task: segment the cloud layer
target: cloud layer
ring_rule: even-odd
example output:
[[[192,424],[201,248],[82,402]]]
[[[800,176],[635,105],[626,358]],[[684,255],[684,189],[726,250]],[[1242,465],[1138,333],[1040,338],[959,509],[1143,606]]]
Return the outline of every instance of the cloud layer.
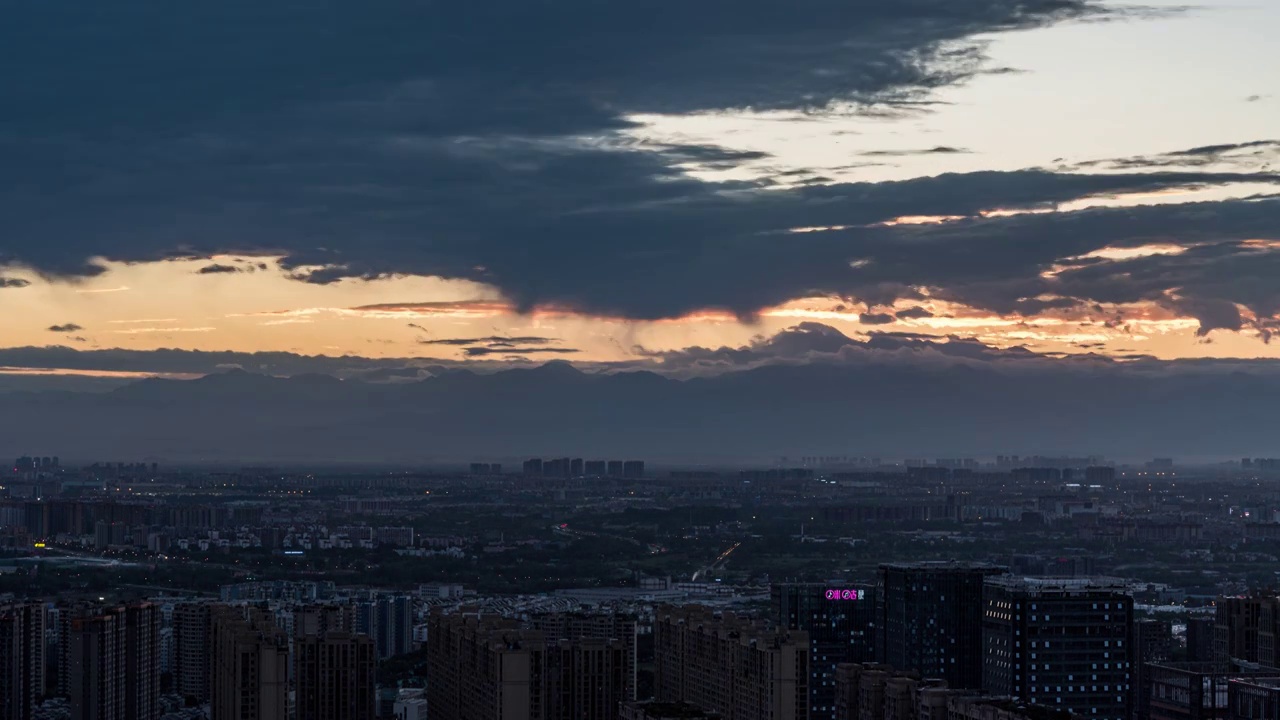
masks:
[[[393,274],[437,275],[489,282],[521,310],[547,306],[627,318],[663,318],[714,307],[744,316],[799,296],[833,295],[875,306],[932,296],[1008,315],[1113,303],[1150,303],[1200,319],[1202,332],[1251,328],[1269,337],[1280,302],[1278,245],[1280,210],[1277,198],[1049,213],[1079,198],[1158,193],[1242,183],[1276,184],[1277,175],[1249,166],[1217,167],[1218,161],[1275,149],[1265,141],[1173,151],[1166,155],[1061,171],[981,172],[881,183],[791,183],[784,178],[718,182],[693,179],[683,168],[691,161],[723,169],[760,158],[758,153],[623,140],[634,113],[684,113],[746,108],[821,112],[838,105],[890,113],[917,112],[935,90],[983,71],[980,34],[1101,14],[1098,4],[1082,0],[804,0],[784,6],[762,0],[654,0],[609,4],[577,0],[432,4],[403,0],[360,6],[331,2],[268,4],[239,0],[178,8],[159,1],[25,3],[0,29],[0,44],[26,61],[0,64],[0,79],[12,90],[0,131],[5,229],[0,258],[55,273],[90,274],[94,257],[131,261],[230,253],[279,255],[299,280],[318,282]],[[1176,245],[1184,252],[1117,259],[1086,257],[1105,248],[1140,248],[1153,242]],[[510,348],[468,345],[469,354],[570,352],[521,342]],[[874,150],[878,154],[956,154],[961,147]],[[903,217],[961,218],[941,225],[902,225]],[[214,263],[198,272],[234,274],[254,267]],[[888,322],[886,310],[872,306],[865,322]]]

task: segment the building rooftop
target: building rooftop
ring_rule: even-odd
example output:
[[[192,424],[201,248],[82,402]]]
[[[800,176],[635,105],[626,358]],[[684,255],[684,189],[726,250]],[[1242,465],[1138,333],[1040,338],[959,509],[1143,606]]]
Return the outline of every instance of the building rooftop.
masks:
[[[1129,585],[1121,578],[1099,576],[1095,577],[1032,577],[1012,575],[990,577],[986,580],[987,584],[1014,590],[1020,590],[1040,594],[1059,593],[1066,594],[1085,591],[1099,591],[1127,593]]]
[[[698,719],[713,720],[721,717],[720,714],[707,711],[694,704],[681,702],[649,702],[636,704],[636,708],[644,711],[649,717],[675,720]]]
[[[1047,706],[1028,703],[1014,698],[1002,697],[962,697],[952,701],[958,704],[967,704],[993,707],[1007,712],[1019,714],[1031,720],[1071,720],[1074,716],[1070,712]]]
[[[1003,571],[1008,569],[1003,566],[989,563],[979,562],[947,560],[929,561],[882,563],[880,569],[909,570],[946,570],[950,569],[965,570],[980,570]]]

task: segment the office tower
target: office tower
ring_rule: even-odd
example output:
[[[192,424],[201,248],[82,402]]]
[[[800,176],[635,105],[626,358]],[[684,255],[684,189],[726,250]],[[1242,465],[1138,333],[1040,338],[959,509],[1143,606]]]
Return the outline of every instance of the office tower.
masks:
[[[34,711],[45,692],[45,617],[43,605],[34,603],[0,605],[0,720],[31,720]]]
[[[1220,662],[1233,661],[1246,661],[1276,667],[1276,636],[1277,626],[1280,622],[1280,598],[1266,595],[1251,595],[1242,597],[1223,597],[1218,599],[1216,606],[1214,636],[1214,660]]]
[[[765,623],[753,622],[729,612],[717,616],[708,608],[689,606],[680,608],[664,607],[657,611],[654,623],[656,699],[661,702],[687,702],[720,713],[728,720],[802,720],[808,717],[808,636],[802,631],[772,630]]]
[[[876,659],[875,636],[876,608],[874,589],[844,585],[788,583],[773,585],[771,589],[772,620],[778,627],[803,631],[808,634],[810,642],[809,679],[810,719],[833,718],[835,711],[835,671],[838,664],[871,662]]]
[[[477,720],[541,720],[544,716],[546,699],[544,692],[545,639],[541,633],[521,628],[514,620],[468,614],[447,614],[437,611],[430,616],[427,636],[428,706],[431,717]]]
[[[991,695],[1007,696],[1101,720],[1128,720],[1130,716],[1130,672],[1133,603],[1122,581],[1106,579],[1024,578],[1005,576],[985,579],[983,633],[986,653],[982,688]]]
[[[1166,663],[1173,660],[1173,644],[1172,623],[1166,620],[1145,619],[1134,621],[1131,642],[1131,697],[1132,717],[1143,718],[1149,715],[1148,697],[1141,692],[1141,688],[1145,687],[1144,673],[1148,664],[1157,663]]]
[[[614,478],[621,478],[624,474],[624,465],[623,461],[611,460],[607,462],[607,475]]]
[[[1194,617],[1187,620],[1186,647],[1187,660],[1193,662],[1212,662],[1214,658],[1214,638],[1216,623],[1215,618]]]
[[[210,660],[211,610],[214,606],[207,602],[181,602],[174,605],[172,625],[174,654],[174,688],[177,693],[198,703],[210,700]]]
[[[584,474],[588,476],[597,477],[604,476],[607,471],[607,463],[604,461],[586,461],[584,464]]]
[[[637,461],[633,460],[624,462],[622,470],[622,474],[624,478],[633,479],[643,478],[645,474],[645,465],[643,461]]]
[[[884,662],[898,669],[918,672],[922,677],[944,679],[952,689],[980,689],[982,682],[983,660],[982,624],[983,612],[983,581],[988,577],[1002,573],[1004,568],[986,564],[951,562],[924,562],[920,563],[882,565],[880,571],[883,599],[878,627]]]
[[[331,632],[316,636],[299,637],[294,644],[297,697],[297,717],[309,720],[374,720],[377,658],[373,639],[366,636],[340,632]]]
[[[522,468],[523,472],[523,475],[535,477],[543,475],[543,460],[535,458],[525,461]]]
[[[160,615],[158,607],[149,602],[134,605],[107,608],[95,615],[74,617],[69,620],[68,660],[70,704],[72,720],[153,720],[159,716],[159,643]]]
[[[584,473],[584,461],[580,458],[573,458],[570,463],[570,475],[573,477],[581,477]]]
[[[531,628],[542,633],[549,645],[564,640],[574,641],[587,640],[607,640],[622,642],[623,654],[622,700],[636,700],[637,642],[637,620],[636,616],[617,613],[544,613],[531,616],[529,623]]]
[[[288,638],[276,625],[271,614],[256,608],[238,608],[217,605],[210,613],[210,630],[211,673],[210,685],[212,720],[277,720],[288,717]]]
[[[1280,676],[1280,670],[1250,664],[1197,662],[1199,663],[1154,663],[1148,666],[1144,679],[1145,686],[1142,692],[1149,697],[1150,715],[1140,720],[1224,720],[1236,712],[1249,709],[1229,707],[1230,687],[1233,682],[1265,685],[1275,683]],[[1264,716],[1273,720],[1275,715]]]
[[[1232,679],[1227,682],[1227,705],[1230,709],[1229,720],[1274,720],[1280,716],[1280,678],[1260,678],[1256,679]]]

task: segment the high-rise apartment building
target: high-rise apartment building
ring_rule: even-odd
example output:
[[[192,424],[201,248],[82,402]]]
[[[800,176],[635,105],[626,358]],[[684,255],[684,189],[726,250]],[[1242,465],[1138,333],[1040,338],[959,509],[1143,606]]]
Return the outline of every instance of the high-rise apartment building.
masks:
[[[657,612],[654,624],[656,699],[661,702],[686,702],[722,714],[726,720],[802,720],[809,716],[809,638],[805,632],[770,628],[766,623],[750,620],[731,613],[715,614],[708,608],[689,606],[680,608],[664,607]]]
[[[377,655],[379,660],[411,652],[413,647],[413,603],[411,597],[378,594],[373,597],[359,601],[353,608],[354,632],[368,636],[373,639]],[[313,631],[309,631],[301,634],[318,634]]]
[[[427,636],[428,664],[428,708],[432,717],[464,717],[476,720],[575,720],[579,718],[616,718],[621,704],[634,694],[634,618],[565,614],[536,615],[527,625],[512,618],[465,613],[435,613],[430,618]]]
[[[863,663],[876,661],[876,595],[873,588],[805,583],[774,584],[771,589],[772,620],[778,627],[807,632],[810,641],[809,678],[810,718],[815,720],[835,717],[836,666],[842,663]]]
[[[210,674],[211,611],[214,605],[208,602],[193,601],[174,604],[172,624],[173,650],[173,671],[174,689],[181,696],[202,704],[210,699]]]
[[[211,611],[211,679],[210,684],[212,720],[278,720],[289,717],[288,694],[289,682],[288,673],[289,641],[285,633],[278,628],[270,614],[256,608],[238,608],[218,606]]]
[[[1103,720],[1126,720],[1130,719],[1133,602],[1121,580],[1077,578],[1027,578],[1004,576],[985,579],[983,631],[985,652],[983,686],[987,693],[1066,710],[1076,715]]]
[[[837,720],[946,720],[946,700],[951,691],[947,690],[945,681],[934,679],[922,681],[916,673],[897,671],[886,665],[874,663],[850,663],[837,665],[836,672],[835,712],[833,716]]]
[[[919,673],[922,677],[942,679],[955,689],[979,689],[982,685],[983,663],[983,583],[986,578],[1001,574],[1004,569],[998,566],[976,563],[946,562],[923,562],[919,563],[881,565],[880,572],[883,597],[878,628],[884,662],[896,668]]]
[[[332,604],[330,605],[310,605],[294,610],[291,615],[292,622],[291,637],[296,638],[333,632],[356,632],[356,606],[348,604]]]
[[[131,720],[149,720],[160,717],[160,634],[162,622],[160,607],[153,603],[140,603],[124,607],[125,659],[125,717]]]
[[[414,608],[412,598],[405,596],[387,596],[379,597],[377,604],[376,641],[379,658],[383,659],[413,652],[413,643]]]
[[[298,638],[294,642],[297,717],[309,720],[374,720],[375,714],[377,657],[373,639],[366,636],[340,632],[332,632],[319,635],[310,635]]]
[[[629,649],[622,640],[601,638],[554,640],[543,635],[546,641],[545,662],[545,690],[542,694],[546,699],[545,719],[550,720],[574,720],[578,718],[615,718],[621,704],[631,699],[626,694],[629,687],[626,676],[633,668],[627,657]]]
[[[45,692],[45,608],[36,602],[0,606],[0,720],[31,720],[34,711]]]
[[[428,692],[428,711],[431,717],[464,718],[471,720],[540,720],[544,719],[546,698],[544,692],[545,643],[543,633],[521,628],[515,620],[471,614],[447,614],[437,611],[429,618],[427,638]]]
[[[159,662],[160,614],[159,607],[149,602],[134,605],[106,608],[99,614],[70,618],[67,652],[70,680],[70,704],[72,720],[153,720],[159,716]]]
[[[622,613],[544,613],[533,615],[530,619],[531,628],[542,633],[549,644],[565,641],[597,640],[616,641],[622,644],[623,652],[622,700],[627,701],[636,700],[637,648],[637,617]]]

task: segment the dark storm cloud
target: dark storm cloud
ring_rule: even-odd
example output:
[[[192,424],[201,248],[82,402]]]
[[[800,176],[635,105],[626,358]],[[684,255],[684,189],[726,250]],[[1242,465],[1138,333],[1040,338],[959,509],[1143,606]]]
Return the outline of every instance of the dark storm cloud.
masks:
[[[818,110],[836,100],[896,111],[924,108],[930,90],[983,71],[975,34],[1081,16],[1095,7],[1084,0],[805,0],[782,5],[764,0],[659,1],[605,4],[580,0],[433,4],[398,0],[376,4],[227,2],[179,7],[157,1],[23,3],[0,28],[0,79],[6,86],[6,114],[0,126],[0,209],[7,221],[0,262],[18,260],[50,272],[93,274],[88,257],[131,261],[228,253],[279,254],[297,278],[317,282],[412,273],[473,279],[496,285],[520,310],[549,305],[624,317],[664,318],[707,307],[745,315],[800,295],[825,292],[876,304],[913,296],[912,286],[1006,314],[1128,297],[1195,311],[1205,327],[1230,327],[1221,303],[1239,303],[1257,313],[1277,304],[1272,254],[1237,242],[1276,236],[1276,200],[974,220],[940,228],[870,227],[906,215],[972,215],[989,209],[1045,209],[1081,197],[1277,179],[1256,173],[970,173],[890,183],[807,184],[783,188],[769,179],[721,184],[694,180],[679,168],[690,163],[720,168],[761,160],[761,155],[711,147],[636,143],[616,134],[632,111],[679,113],[730,108]],[[1077,264],[1052,279],[1040,275],[1056,261],[1111,245],[1134,246],[1151,241],[1226,244],[1197,267],[1169,257],[1134,264],[1141,281],[1126,287],[1115,263]],[[1197,148],[1170,156],[1202,158],[1264,150],[1249,143],[1233,149]],[[816,226],[846,229],[792,236],[791,228]],[[1228,267],[1244,271],[1230,284],[1221,280]]]
[[[458,338],[448,338],[425,340],[418,341],[422,344],[437,345],[462,346],[501,343],[511,345],[519,344],[524,345],[541,345],[559,343],[558,339],[539,336],[490,336],[486,337]]]
[[[30,282],[24,279],[0,276],[0,289],[17,288],[21,288],[29,286]]]
[[[21,128],[80,129],[90,121],[124,131],[141,128],[167,130],[199,124],[210,115],[237,121],[247,114],[341,102],[354,118],[389,109],[409,126],[440,135],[542,132],[556,134],[620,126],[619,111],[687,112],[731,107],[810,108],[835,100],[919,99],[912,92],[954,82],[978,70],[975,46],[952,44],[982,32],[1031,26],[1098,11],[1098,4],[1083,0],[801,0],[783,5],[765,0],[638,0],[605,4],[584,0],[492,0],[481,3],[426,3],[404,0],[357,5],[327,1],[277,4],[238,0],[176,8],[160,0],[123,0],[105,5],[93,0],[69,0],[58,4],[31,3],[9,10],[0,41],[21,63],[5,63],[12,77],[11,122]],[[68,112],[69,96],[81,112]]]
[[[54,325],[47,328],[48,331],[58,333],[70,333],[77,332],[84,329],[83,327],[75,323],[68,323],[64,324]]]
[[[890,324],[895,321],[895,316],[891,313],[863,313],[859,315],[859,321],[864,324],[871,325],[877,325]]]
[[[1230,318],[1223,315],[1221,302],[1235,303],[1267,318],[1280,311],[1280,245],[1250,240],[1274,235],[1280,216],[1280,199],[1269,198],[1196,204],[1089,210],[1067,214],[1040,214],[961,222],[941,226],[898,228],[878,239],[864,256],[871,261],[857,270],[859,280],[848,292],[854,296],[878,291],[877,303],[912,297],[909,286],[937,287],[935,296],[1008,315],[1071,306],[1070,298],[1081,303],[1136,303],[1147,301],[1185,312],[1190,311],[1207,327],[1231,327]],[[1123,260],[1097,260],[1059,265],[1056,260],[1085,254],[1101,247],[1131,248],[1159,242],[1180,244],[1187,249],[1180,254],[1160,254]]]
[[[897,318],[905,320],[916,319],[921,319],[933,317],[933,313],[922,307],[917,306],[905,309],[896,313]]]
[[[159,0],[27,2],[9,11],[0,29],[0,80],[6,88],[6,111],[0,135],[6,216],[17,210],[0,253],[57,272],[91,274],[90,256],[129,260],[208,255],[221,247],[316,256],[357,276],[375,275],[374,266],[462,274],[450,249],[474,243],[474,236],[514,229],[471,224],[476,202],[449,213],[454,185],[481,197],[522,196],[525,204],[550,201],[548,209],[516,225],[516,243],[538,242],[562,213],[589,211],[613,190],[635,191],[624,202],[668,201],[682,194],[647,186],[673,174],[670,164],[695,161],[718,166],[750,159],[754,154],[695,147],[660,147],[646,160],[616,159],[574,147],[573,137],[627,127],[626,112],[687,112],[740,107],[814,109],[833,101],[900,106],[927,101],[922,94],[981,70],[979,32],[1028,27],[1099,11],[1092,0],[801,0],[783,5],[765,0],[639,0],[627,2],[493,0],[482,3],[265,3],[243,0],[177,7]],[[500,164],[509,138],[542,138],[546,145]],[[552,181],[547,197],[531,197],[543,179]],[[339,277],[336,267],[312,279]]]
[[[246,270],[240,267],[221,264],[212,264],[198,269],[198,274],[228,274],[244,272]]]

